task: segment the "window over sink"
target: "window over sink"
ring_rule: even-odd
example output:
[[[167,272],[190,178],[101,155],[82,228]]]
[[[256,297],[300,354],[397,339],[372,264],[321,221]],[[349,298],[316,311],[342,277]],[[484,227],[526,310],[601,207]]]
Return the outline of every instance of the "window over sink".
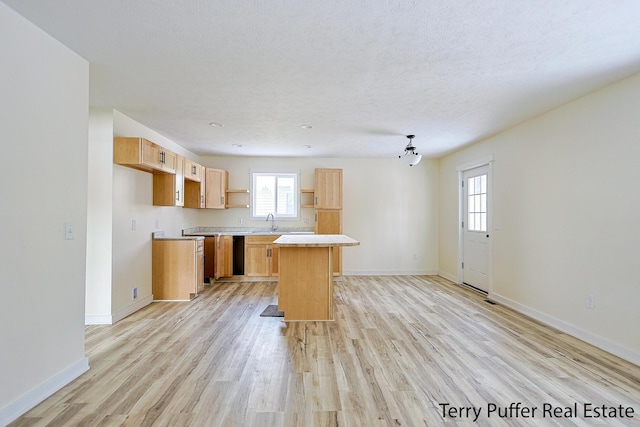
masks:
[[[269,214],[273,214],[276,219],[299,219],[300,212],[299,199],[299,181],[300,171],[295,171],[251,170],[251,219],[266,219]]]

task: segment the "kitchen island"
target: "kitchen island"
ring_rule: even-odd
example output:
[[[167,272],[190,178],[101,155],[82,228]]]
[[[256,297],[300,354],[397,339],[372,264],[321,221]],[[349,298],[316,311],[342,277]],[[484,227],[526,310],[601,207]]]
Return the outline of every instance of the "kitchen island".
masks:
[[[324,235],[283,235],[272,243],[280,248],[280,273],[278,281],[278,310],[284,312],[284,321],[298,321],[317,320],[321,321],[334,320],[333,297],[333,248],[343,246],[358,246],[359,242],[345,235],[322,234]]]

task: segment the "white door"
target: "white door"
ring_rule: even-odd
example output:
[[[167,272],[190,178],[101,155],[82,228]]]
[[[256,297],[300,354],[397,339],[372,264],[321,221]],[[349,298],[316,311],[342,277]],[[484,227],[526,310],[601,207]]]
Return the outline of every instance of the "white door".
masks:
[[[489,291],[489,282],[488,278],[489,262],[488,199],[488,177],[489,169],[487,165],[477,168],[464,171],[462,183],[463,187],[463,219],[462,223],[463,245],[463,255],[462,274],[464,283],[485,292]]]

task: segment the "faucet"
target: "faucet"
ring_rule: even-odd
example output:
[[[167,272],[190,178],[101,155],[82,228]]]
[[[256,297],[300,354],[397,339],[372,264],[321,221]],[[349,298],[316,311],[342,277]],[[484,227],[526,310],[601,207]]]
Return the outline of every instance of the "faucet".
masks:
[[[275,218],[273,214],[271,213],[270,212],[267,216],[266,220],[268,223],[270,216],[271,218],[272,223],[271,226],[271,230],[272,232],[276,230],[277,228],[275,225]]]

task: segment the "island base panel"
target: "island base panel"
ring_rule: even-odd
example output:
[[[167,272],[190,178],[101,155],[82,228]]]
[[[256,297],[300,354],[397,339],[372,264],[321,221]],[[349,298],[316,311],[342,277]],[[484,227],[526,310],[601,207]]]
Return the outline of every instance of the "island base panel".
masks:
[[[333,276],[332,247],[280,247],[280,274],[278,288],[278,309],[284,312],[284,321],[315,320],[333,320]]]

